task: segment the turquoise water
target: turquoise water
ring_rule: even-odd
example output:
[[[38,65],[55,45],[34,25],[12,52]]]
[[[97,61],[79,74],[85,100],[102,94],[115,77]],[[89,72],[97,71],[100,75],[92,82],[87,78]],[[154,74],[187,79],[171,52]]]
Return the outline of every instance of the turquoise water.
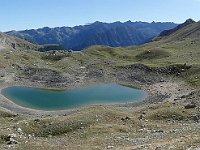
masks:
[[[141,99],[145,97],[147,95],[144,91],[116,84],[99,84],[101,85],[92,86],[84,88],[80,88],[76,89],[59,91],[57,90],[50,90],[44,89],[34,88],[19,86],[10,87],[5,89],[3,89],[2,94],[6,97],[11,100],[15,103],[22,106],[41,110],[57,110],[70,109],[89,105],[93,104],[116,103],[123,103],[136,101]]]

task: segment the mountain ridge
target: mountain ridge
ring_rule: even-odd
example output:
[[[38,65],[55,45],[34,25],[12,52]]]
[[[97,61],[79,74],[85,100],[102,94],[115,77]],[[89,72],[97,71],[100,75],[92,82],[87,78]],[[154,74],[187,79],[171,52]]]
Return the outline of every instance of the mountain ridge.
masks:
[[[176,27],[177,25],[173,23],[169,22],[164,23],[158,22],[146,23],[148,22],[133,22],[129,21],[122,23],[123,22],[105,23],[97,21],[91,24],[83,25],[72,27],[59,27],[51,28],[47,27],[36,29],[17,31],[12,31],[6,32],[6,34],[18,37],[29,41],[34,43],[41,44],[59,44],[63,45],[65,49],[80,50],[87,48],[94,45],[101,45],[115,47],[124,47],[134,45],[141,45],[147,43],[160,34],[160,32],[166,29],[170,29]]]
[[[160,35],[154,39],[155,41],[164,40],[171,41],[173,40],[178,41],[182,41],[187,39],[192,40],[198,40],[200,35],[200,22],[195,22],[194,20],[190,19],[186,20],[185,22],[170,30],[166,30],[160,33]]]
[[[170,36],[168,35],[172,34],[182,28],[185,27],[190,24],[195,23],[195,21],[191,19],[187,19],[184,23],[180,24],[176,27],[172,29],[168,30],[165,30],[161,32],[159,36],[163,37],[164,36]]]

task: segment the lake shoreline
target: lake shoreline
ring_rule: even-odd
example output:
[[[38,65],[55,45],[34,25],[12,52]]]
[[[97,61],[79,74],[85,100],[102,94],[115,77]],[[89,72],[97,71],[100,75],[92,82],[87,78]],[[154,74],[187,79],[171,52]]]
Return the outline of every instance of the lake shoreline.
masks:
[[[120,103],[108,104],[110,103],[102,104],[95,104],[87,106],[72,109],[60,110],[50,111],[40,110],[23,107],[19,105],[16,104],[10,100],[3,96],[2,91],[5,88],[15,86],[24,86],[37,88],[54,89],[71,89],[74,87],[70,86],[55,88],[53,87],[49,88],[41,84],[35,83],[22,83],[18,82],[14,83],[4,83],[0,85],[0,108],[4,109],[5,110],[10,111],[14,113],[26,115],[42,116],[46,116],[51,115],[51,116],[62,115],[68,115],[90,107],[96,106],[115,107],[119,107],[140,108],[148,106],[150,104],[159,103],[157,102],[167,101],[167,100],[176,98],[178,95],[185,94],[185,91],[190,92],[192,91],[188,88],[189,87],[185,88],[180,83],[169,81],[165,81],[167,82],[162,82],[151,85],[137,85],[132,83],[120,82],[115,84],[117,84],[126,85],[130,87],[131,86],[141,89],[149,94],[143,99],[136,102],[124,103]],[[87,84],[83,86],[79,86],[80,88],[83,87],[92,86],[92,85],[100,84],[100,82],[96,82],[96,84],[95,83],[89,84]],[[107,83],[109,82],[104,82]]]

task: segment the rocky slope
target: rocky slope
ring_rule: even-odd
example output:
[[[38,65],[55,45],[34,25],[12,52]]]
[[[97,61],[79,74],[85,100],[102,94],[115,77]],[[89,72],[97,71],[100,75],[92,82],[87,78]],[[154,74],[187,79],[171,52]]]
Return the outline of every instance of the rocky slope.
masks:
[[[36,45],[21,39],[11,36],[5,34],[1,32],[0,33],[0,49],[28,49],[26,50],[30,49],[35,50],[39,48],[40,47]]]
[[[23,39],[39,44],[59,44],[64,45],[65,49],[80,50],[89,47],[93,45],[102,45],[116,47],[121,47],[135,45],[140,45],[146,43],[150,41],[158,35],[164,30],[171,29],[177,26],[173,23],[164,23],[156,22],[158,23],[135,22],[127,21],[129,22],[121,23],[122,22],[108,23],[96,22],[92,24],[81,26],[69,27],[65,27],[49,28],[47,27],[39,29],[34,30],[34,29],[30,30],[20,31],[13,31],[7,32],[7,34],[16,36]]]

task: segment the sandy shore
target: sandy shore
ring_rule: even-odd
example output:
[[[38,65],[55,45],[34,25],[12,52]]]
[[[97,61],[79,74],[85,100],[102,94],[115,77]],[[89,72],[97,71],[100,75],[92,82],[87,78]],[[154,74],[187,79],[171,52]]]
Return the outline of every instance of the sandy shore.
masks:
[[[153,103],[157,103],[163,101],[171,101],[180,96],[191,92],[192,89],[188,87],[183,83],[180,83],[168,81],[166,82],[160,82],[155,84],[149,85],[144,85],[136,86],[147,92],[148,92],[148,96],[144,99],[136,102],[120,104],[97,104],[100,105],[110,106],[123,107],[145,107],[145,106]],[[61,110],[53,111],[46,111],[27,108],[20,106],[14,103],[10,100],[5,97],[0,93],[0,108],[4,110],[10,111],[18,114],[31,115],[41,116],[42,115],[62,115],[71,114],[77,112],[86,107],[74,109]],[[40,84],[36,83],[1,83],[0,87],[0,91],[1,93],[2,89],[12,86],[27,86],[32,87],[47,88]],[[118,84],[133,85],[130,83],[120,83]],[[65,88],[73,88],[71,87],[62,87]]]

